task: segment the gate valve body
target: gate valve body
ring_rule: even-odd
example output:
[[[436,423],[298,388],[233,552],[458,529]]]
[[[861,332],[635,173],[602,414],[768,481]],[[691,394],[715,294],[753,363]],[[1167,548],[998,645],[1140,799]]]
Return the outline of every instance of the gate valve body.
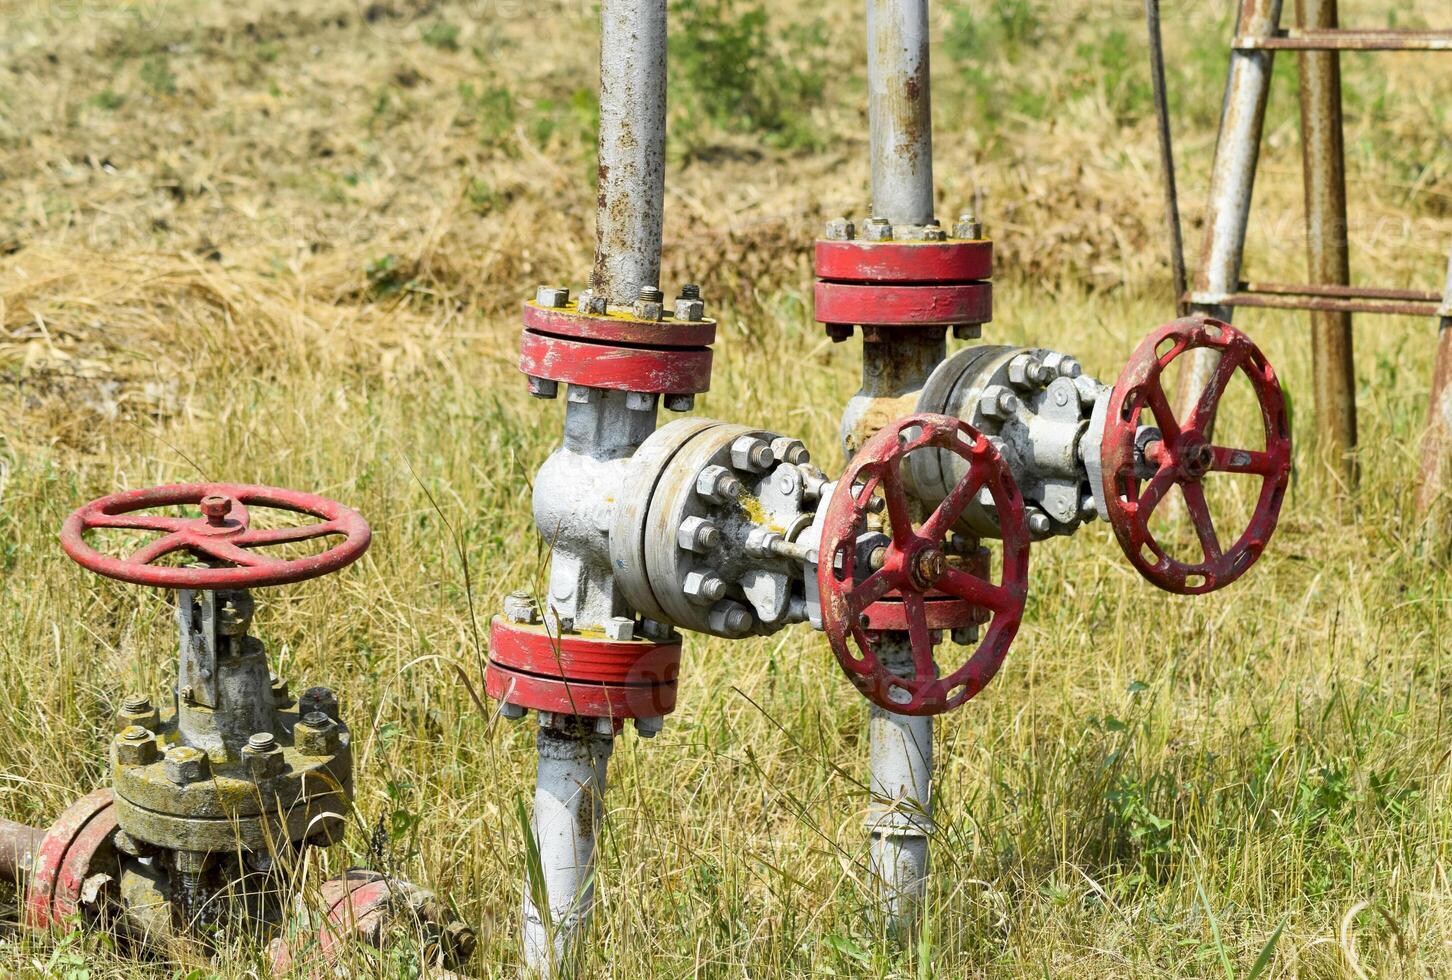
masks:
[[[327,846],[340,839],[353,796],[351,734],[339,717],[337,697],[325,687],[309,688],[294,698],[285,682],[269,671],[264,645],[247,633],[254,610],[249,588],[302,581],[340,569],[360,558],[370,544],[370,528],[358,512],[320,496],[264,486],[208,483],[171,485],[115,494],[90,502],[67,517],[60,535],[65,552],[85,568],[125,582],[178,589],[179,670],[173,698],[157,707],[144,695],[127,696],[118,712],[110,759],[112,783],[71,808],[48,835],[33,877],[27,920],[36,927],[53,926],[79,907],[112,909],[125,934],[153,941],[219,922],[230,906],[264,927],[280,923],[292,865],[305,845]],[[111,557],[86,539],[102,530],[148,532],[160,535],[124,557]],[[339,540],[309,556],[276,558],[260,549],[326,539]],[[264,508],[309,518],[309,522],[266,528],[253,527],[253,511]],[[150,512],[157,508],[195,507],[199,517]],[[187,564],[163,563],[180,552],[196,560]]]
[[[1022,499],[1007,464],[986,437],[963,421],[942,415],[918,414],[887,425],[861,447],[837,483],[821,522],[816,577],[823,626],[838,661],[859,690],[877,705],[899,714],[932,715],[957,707],[981,691],[998,671],[1016,634],[1026,598],[1029,539]],[[1002,543],[1000,581],[995,585],[987,569],[949,554],[949,532],[980,493],[988,495],[996,512]],[[907,458],[932,449],[949,453],[967,462],[967,471],[924,521],[916,522],[903,471]],[[987,627],[967,662],[943,676],[934,660],[934,645],[942,630],[973,626],[987,618]],[[876,635],[883,629],[904,630],[909,636],[914,665],[912,675],[896,674],[876,656]],[[873,534],[868,517],[881,513],[884,534]]]
[[[1134,352],[1102,409],[1102,441],[1098,456],[1100,485],[1107,516],[1127,557],[1146,579],[1168,592],[1199,595],[1223,588],[1241,576],[1260,556],[1275,528],[1292,467],[1290,427],[1279,382],[1261,351],[1245,334],[1226,323],[1205,317],[1189,317],[1170,322],[1150,334]],[[1215,472],[1253,475],[1261,479],[1252,514],[1244,531],[1226,547],[1217,532],[1206,497],[1205,482]],[[1247,378],[1255,394],[1264,449],[1232,448],[1214,444],[1210,434],[1223,395],[1237,373]],[[1175,416],[1162,383],[1166,367],[1190,350],[1211,348],[1221,355],[1191,411],[1182,421]],[[1170,555],[1148,527],[1152,514],[1177,485],[1203,553],[1199,561],[1183,562]],[[1153,415],[1153,428],[1143,420],[1146,408]]]

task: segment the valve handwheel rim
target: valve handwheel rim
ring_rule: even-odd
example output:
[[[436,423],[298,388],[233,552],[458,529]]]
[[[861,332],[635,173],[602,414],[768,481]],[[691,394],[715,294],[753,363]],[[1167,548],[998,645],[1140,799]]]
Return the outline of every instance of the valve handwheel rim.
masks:
[[[860,448],[839,481],[824,522],[818,570],[824,628],[836,658],[858,689],[873,703],[901,715],[935,715],[955,708],[979,693],[998,672],[1020,625],[1027,593],[1029,538],[1022,498],[1005,461],[985,436],[963,421],[945,415],[921,414],[904,418],[880,430]],[[1003,557],[999,584],[950,563],[943,548],[946,535],[972,501],[986,488],[992,498],[1001,528]],[[992,618],[970,657],[952,673],[939,676],[925,604],[930,590],[951,595],[991,612]],[[968,461],[968,472],[920,527],[914,527],[900,465],[911,452],[929,448],[949,449]],[[867,607],[885,598],[899,598],[903,604],[915,671],[910,678],[892,672],[879,658],[863,617]],[[863,531],[870,502],[881,488],[890,538],[879,567],[857,581],[857,536]]]
[[[1148,335],[1132,355],[1110,396],[1101,448],[1102,479],[1109,520],[1126,556],[1142,575],[1162,589],[1177,594],[1204,594],[1232,584],[1259,558],[1274,531],[1289,479],[1291,460],[1290,428],[1281,387],[1273,369],[1251,338],[1227,323],[1198,315],[1169,322]],[[1228,548],[1222,547],[1204,491],[1204,479],[1215,471],[1262,476],[1261,489],[1245,531]],[[1265,439],[1265,450],[1238,449],[1215,444],[1209,433],[1225,390],[1237,372],[1249,379],[1258,402]],[[1193,408],[1182,424],[1171,408],[1162,384],[1163,372],[1177,357],[1197,348],[1216,349],[1221,356]],[[1156,508],[1179,485],[1204,560],[1192,564],[1170,556],[1148,526]],[[1148,407],[1161,435],[1136,448],[1141,416]],[[1140,475],[1140,456],[1155,471],[1143,482]]]
[[[202,483],[168,485],[113,494],[87,503],[67,517],[60,534],[63,549],[75,562],[98,574],[136,584],[181,589],[253,588],[297,582],[339,570],[360,558],[372,539],[369,525],[359,513],[338,502],[313,494],[259,485]],[[85,539],[87,532],[102,529],[153,531],[161,535],[121,559],[98,552]],[[249,505],[315,517],[318,523],[266,529],[252,528]],[[317,554],[291,559],[277,558],[252,549],[338,536],[344,540]],[[184,567],[153,564],[177,551],[188,551],[204,561],[228,564],[218,567]],[[187,505],[197,506],[202,516],[188,517],[135,513],[150,508]]]

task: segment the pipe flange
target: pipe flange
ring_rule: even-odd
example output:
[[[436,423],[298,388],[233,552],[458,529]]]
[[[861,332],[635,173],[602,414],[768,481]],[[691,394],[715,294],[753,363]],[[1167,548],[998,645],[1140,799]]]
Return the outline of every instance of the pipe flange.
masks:
[[[815,274],[822,279],[859,282],[936,283],[960,283],[991,278],[993,254],[992,241],[952,239],[941,241],[880,241],[819,239],[815,244]]]
[[[559,337],[527,329],[522,332],[519,368],[527,377],[588,387],[656,394],[682,395],[700,393],[709,389],[712,360],[712,351],[705,347],[650,347]]]
[[[576,308],[544,306],[535,300],[524,303],[523,320],[525,328],[537,333],[608,343],[618,343],[659,347],[707,347],[715,341],[716,321],[709,319],[681,320],[664,313],[660,319],[643,319],[630,312],[619,310],[597,313],[585,312]]]
[[[119,827],[111,789],[100,788],[77,801],[60,816],[46,834],[36,855],[25,907],[25,923],[34,928],[62,927],[83,908],[98,912],[120,876],[119,856],[115,847],[115,838]]]

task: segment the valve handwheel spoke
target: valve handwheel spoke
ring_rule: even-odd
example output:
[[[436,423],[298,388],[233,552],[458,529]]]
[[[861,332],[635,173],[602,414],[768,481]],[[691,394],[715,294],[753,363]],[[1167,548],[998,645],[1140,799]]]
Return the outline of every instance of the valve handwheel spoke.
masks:
[[[61,531],[62,548],[79,564],[103,575],[138,584],[191,589],[248,588],[296,582],[334,571],[355,561],[370,545],[370,529],[360,514],[341,504],[321,496],[265,486],[230,484],[176,484],[110,495],[81,507],[68,517]],[[161,536],[141,546],[125,559],[103,555],[86,541],[87,532],[101,528],[162,532]],[[252,529],[249,505],[309,516],[315,523],[267,529]],[[252,550],[334,536],[344,539],[318,554],[286,559]],[[156,564],[161,558],[184,550],[215,567],[187,567]],[[134,513],[145,509],[189,505],[197,507],[202,515],[192,518]]]
[[[1146,578],[1164,590],[1182,594],[1204,594],[1232,583],[1257,560],[1275,529],[1291,470],[1291,436],[1283,396],[1274,371],[1252,340],[1229,324],[1198,315],[1173,321],[1152,332],[1133,353],[1111,394],[1105,417],[1100,459],[1109,520],[1127,557]],[[1256,399],[1266,447],[1261,451],[1213,445],[1209,434],[1227,389],[1238,373],[1249,380]],[[1205,481],[1213,472],[1260,476],[1261,488],[1246,528],[1226,547],[1219,534],[1207,499]],[[1184,352],[1199,348],[1214,349],[1221,357],[1191,411],[1183,421],[1176,419],[1164,395],[1163,376],[1167,367]],[[1148,527],[1155,510],[1177,485],[1200,547],[1201,561],[1191,563],[1171,557]],[[1140,443],[1146,408],[1152,413],[1159,436]],[[1145,466],[1153,470],[1146,481]]]
[[[930,715],[953,709],[978,693],[997,672],[1018,629],[1026,596],[1029,537],[1022,499],[1007,465],[987,438],[964,422],[948,416],[925,414],[907,417],[883,428],[860,448],[837,485],[845,489],[833,494],[823,523],[818,570],[823,626],[837,659],[859,690],[876,704],[900,714]],[[945,550],[945,537],[962,513],[984,488],[991,496],[1003,539],[1003,562],[998,584],[951,563]],[[989,626],[965,663],[944,675],[936,664],[927,601],[928,593],[946,593],[990,612]],[[968,462],[968,472],[922,525],[916,527],[901,475],[902,460],[912,451],[931,448],[952,451]],[[894,673],[876,655],[877,631],[866,629],[864,610],[883,599],[900,600],[914,665],[911,677]],[[882,492],[889,542],[870,563],[857,553],[875,494]]]

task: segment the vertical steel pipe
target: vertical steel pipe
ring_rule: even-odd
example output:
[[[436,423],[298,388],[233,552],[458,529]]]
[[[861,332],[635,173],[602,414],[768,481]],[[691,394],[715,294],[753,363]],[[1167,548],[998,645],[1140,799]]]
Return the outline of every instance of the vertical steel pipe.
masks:
[[[596,246],[590,289],[613,305],[635,302],[642,287],[658,287],[663,215],[666,119],[666,0],[602,0]]]
[[[1159,0],[1145,0],[1146,21],[1150,54],[1151,79],[1155,105],[1158,142],[1166,212],[1167,237],[1169,243],[1175,306],[1178,314],[1182,316],[1189,312],[1184,298],[1187,288],[1187,277],[1185,263],[1165,73]]]
[[[867,0],[866,11],[868,46],[867,84],[871,159],[872,216],[884,218],[894,225],[925,225],[934,218],[931,109],[929,63],[929,25],[927,0]]]
[[[0,879],[23,886],[29,879],[35,857],[46,834],[45,830],[5,819],[0,819]]]
[[[929,866],[929,838],[932,831],[933,718],[900,715],[873,704],[869,710],[870,791],[873,798],[866,824],[870,837],[870,862],[875,890],[871,909],[876,926],[898,942],[909,942],[919,920]],[[904,673],[911,672],[911,647],[904,636],[885,640],[878,652],[886,664],[894,656]]]
[[[866,10],[872,215],[893,224],[896,237],[912,237],[906,227],[927,225],[935,219],[927,0],[867,0]],[[898,715],[873,706],[869,718],[870,783],[874,800],[867,822],[878,927],[898,940],[915,932],[927,875],[930,831],[933,719]],[[883,422],[908,410],[929,374],[946,355],[946,329],[913,331],[864,331],[862,391],[852,399],[843,420],[844,445],[849,457]],[[903,669],[912,670],[910,647],[904,635],[883,640],[907,656]]]
[[[1305,198],[1309,282],[1318,285],[1346,286],[1350,283],[1341,86],[1338,51],[1306,51],[1299,53],[1299,99]],[[1318,310],[1311,312],[1313,391],[1319,447],[1349,486],[1357,479],[1354,451],[1357,437],[1351,313],[1342,311]],[[1335,29],[1338,25],[1337,0],[1296,0],[1298,24],[1303,29]]]
[[[578,966],[578,940],[588,925],[594,902],[595,857],[609,758],[613,749],[613,736],[594,733],[591,719],[569,718],[556,727],[540,727],[537,739],[538,762],[536,790],[531,830],[535,840],[538,865],[532,860],[526,874],[523,904],[525,962],[529,970],[541,977],[570,976]]]
[[[1416,505],[1419,515],[1430,516],[1438,504],[1444,512],[1448,506],[1447,496],[1452,478],[1452,258],[1449,258],[1433,371],[1428,410],[1427,429],[1424,436]]]
[[[1212,167],[1209,206],[1196,281],[1196,291],[1216,297],[1228,296],[1238,290],[1250,207],[1271,80],[1274,52],[1266,50],[1232,50],[1218,142]],[[1182,419],[1193,406],[1219,359],[1211,349],[1190,351],[1176,401],[1176,410]],[[1241,36],[1269,39],[1278,29],[1283,0],[1243,0],[1239,16]],[[1191,310],[1230,322],[1232,307],[1211,301],[1191,303]]]

